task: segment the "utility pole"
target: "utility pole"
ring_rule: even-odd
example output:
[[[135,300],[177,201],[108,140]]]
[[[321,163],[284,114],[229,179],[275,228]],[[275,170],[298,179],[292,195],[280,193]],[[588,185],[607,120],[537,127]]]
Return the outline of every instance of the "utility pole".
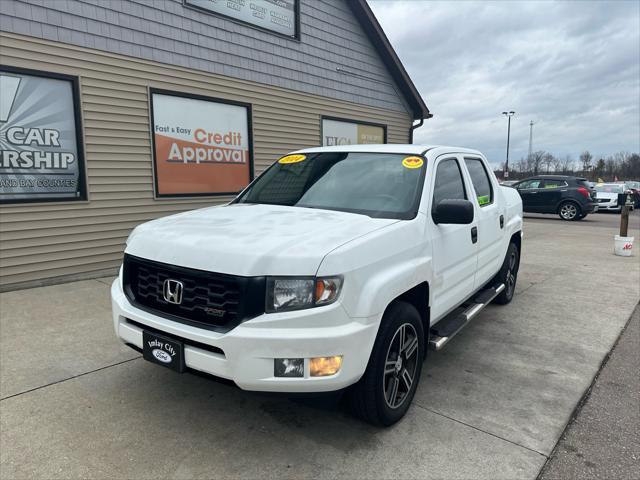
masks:
[[[528,158],[530,159],[532,155],[532,133],[533,125],[536,123],[532,121],[530,121],[530,128],[529,143]]]
[[[516,113],[513,111],[505,111],[501,113],[506,116],[508,119],[508,129],[507,140],[506,155],[506,159],[504,171],[504,177],[506,180],[509,176],[508,161],[509,163],[509,154],[510,132],[510,127],[511,117]]]

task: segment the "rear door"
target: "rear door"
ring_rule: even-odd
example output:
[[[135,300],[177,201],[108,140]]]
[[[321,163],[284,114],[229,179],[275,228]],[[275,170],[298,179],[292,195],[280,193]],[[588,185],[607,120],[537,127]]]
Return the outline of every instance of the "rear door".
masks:
[[[531,179],[526,180],[517,185],[517,189],[521,196],[523,203],[523,209],[527,212],[534,212],[539,211],[540,205],[538,198],[538,193],[541,191],[542,179],[538,178]]]
[[[566,196],[569,188],[567,182],[562,179],[544,179],[539,191],[537,197],[541,210],[548,213],[555,213],[560,202],[563,196]]]
[[[495,198],[498,184],[494,176],[490,174],[487,164],[482,158],[473,156],[465,156],[463,159],[468,173],[473,193],[471,200],[474,204],[477,221],[477,244],[478,258],[474,286],[475,290],[479,289],[496,274],[503,262],[504,234],[504,207],[499,205]]]
[[[429,213],[427,228],[432,240],[433,277],[432,292],[432,305],[431,309],[432,323],[440,319],[473,293],[477,260],[477,244],[473,239],[472,230],[477,227],[476,219],[470,224],[461,225],[451,224],[436,224]],[[466,184],[461,165],[461,160],[454,155],[444,155],[435,159],[431,206],[431,213],[441,200],[450,199],[471,199],[471,191]]]

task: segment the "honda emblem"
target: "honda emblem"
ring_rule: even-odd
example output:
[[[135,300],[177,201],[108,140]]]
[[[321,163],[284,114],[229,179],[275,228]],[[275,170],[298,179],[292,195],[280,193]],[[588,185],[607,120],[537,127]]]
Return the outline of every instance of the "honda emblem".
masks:
[[[164,280],[163,289],[163,296],[166,301],[170,303],[178,305],[182,303],[183,287],[183,283],[179,281],[171,279]]]

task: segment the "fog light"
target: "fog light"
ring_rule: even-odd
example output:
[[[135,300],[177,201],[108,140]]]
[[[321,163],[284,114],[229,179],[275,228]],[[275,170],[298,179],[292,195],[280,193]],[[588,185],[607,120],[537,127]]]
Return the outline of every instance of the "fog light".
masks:
[[[304,377],[304,358],[275,358],[274,361],[274,377]]]
[[[334,375],[340,370],[343,358],[342,356],[332,356],[330,357],[319,357],[311,358],[309,363],[310,369],[310,376],[314,377]]]

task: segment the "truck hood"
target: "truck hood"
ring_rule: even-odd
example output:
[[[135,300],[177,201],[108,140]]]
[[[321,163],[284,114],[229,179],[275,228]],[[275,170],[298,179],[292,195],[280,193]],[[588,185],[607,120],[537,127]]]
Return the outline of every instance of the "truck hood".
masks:
[[[161,218],[136,227],[127,241],[126,253],[155,261],[208,271],[245,276],[280,275],[315,275],[325,255],[334,249],[352,240],[397,222],[395,219],[376,219],[362,215],[326,210],[259,204],[235,204],[206,208]]]

